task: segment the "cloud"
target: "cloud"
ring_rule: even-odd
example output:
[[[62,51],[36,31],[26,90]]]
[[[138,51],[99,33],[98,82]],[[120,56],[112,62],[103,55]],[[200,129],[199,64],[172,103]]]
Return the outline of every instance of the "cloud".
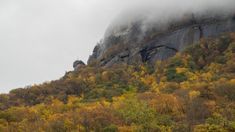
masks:
[[[146,0],[130,0],[129,7],[127,6],[124,11],[121,12],[113,21],[110,25],[106,33],[105,37],[108,37],[111,33],[111,35],[122,31],[124,26],[129,26],[133,23],[137,22],[141,22],[142,28],[143,31],[153,27],[158,28],[165,28],[171,23],[176,21],[180,21],[185,18],[185,14],[190,16],[192,13],[197,20],[203,17],[227,17],[235,14],[235,0]]]

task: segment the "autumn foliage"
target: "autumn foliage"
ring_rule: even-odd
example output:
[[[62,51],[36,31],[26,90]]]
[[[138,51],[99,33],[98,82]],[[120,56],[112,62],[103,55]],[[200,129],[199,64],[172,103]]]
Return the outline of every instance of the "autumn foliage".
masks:
[[[92,66],[87,66],[80,70],[66,73],[61,79],[39,85],[35,85],[25,88],[12,90],[9,94],[0,94],[0,132],[77,132],[88,132],[92,131],[103,132],[115,132],[119,131],[124,132],[190,132],[231,132],[235,131],[235,34],[220,35],[217,39],[210,39],[202,40],[198,43],[188,48],[183,52],[176,55],[168,60],[162,61],[157,61],[155,65],[144,64],[136,66],[132,65],[115,65],[109,68],[99,68]]]

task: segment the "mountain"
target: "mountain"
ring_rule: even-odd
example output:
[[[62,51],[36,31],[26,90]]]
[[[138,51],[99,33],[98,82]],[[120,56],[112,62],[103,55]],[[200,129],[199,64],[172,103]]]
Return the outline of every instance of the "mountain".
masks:
[[[128,131],[171,132],[204,132],[208,131],[225,132],[231,132],[235,131],[235,58],[235,33],[229,34],[224,34],[212,39],[202,39],[196,44],[190,46],[181,52],[166,60],[156,62],[154,66],[146,64],[135,65],[117,64],[110,67],[104,67],[84,66],[83,63],[78,61],[74,66],[83,65],[78,69],[68,73],[60,79],[42,84],[19,89],[12,90],[9,94],[0,94],[0,131],[7,132],[15,132],[22,131],[29,132],[33,131],[58,132],[87,131],[107,132]]]
[[[158,60],[163,60],[173,56],[178,52],[182,51],[191,44],[195,44],[197,42],[202,38],[215,37],[223,33],[235,31],[235,17],[229,16],[224,17],[220,16],[212,17],[208,15],[197,17],[193,14],[189,14],[178,20],[174,20],[170,24],[169,22],[162,26],[156,25],[143,29],[144,25],[144,19],[138,20],[140,19],[135,20],[135,19],[123,24],[112,24],[107,30],[103,41],[98,44],[94,49],[93,53],[89,59],[88,64],[93,64],[103,66],[111,66],[118,63],[136,64],[147,63],[154,63]]]
[[[139,21],[125,25],[111,26],[107,31],[103,41],[96,47],[92,56],[90,58],[87,66],[81,61],[75,61],[73,65],[74,71],[67,72],[64,76],[57,80],[12,90],[7,94],[0,94],[0,132],[91,132],[186,132],[235,132],[235,30],[234,32],[235,21],[233,17],[202,17],[198,18],[193,15],[186,15],[184,18],[167,24],[161,28],[155,25],[149,27],[143,26],[143,22]]]

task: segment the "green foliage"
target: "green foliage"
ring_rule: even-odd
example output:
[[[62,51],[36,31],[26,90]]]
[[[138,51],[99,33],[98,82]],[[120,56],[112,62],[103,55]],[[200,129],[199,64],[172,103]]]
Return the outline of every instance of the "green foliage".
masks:
[[[139,101],[136,99],[132,98],[125,101],[122,105],[121,110],[120,108],[119,112],[124,119],[127,124],[129,124],[133,123],[137,125],[146,124],[148,124],[154,120],[155,114],[153,109],[149,108],[145,102]]]
[[[167,74],[166,72],[167,76],[167,80],[170,81],[178,82],[182,82],[187,80],[187,76],[186,78],[185,74],[181,73],[176,73],[176,69],[174,68],[170,68],[168,69],[167,70]]]
[[[111,125],[109,126],[104,128],[103,132],[118,132],[118,127],[115,125]]]

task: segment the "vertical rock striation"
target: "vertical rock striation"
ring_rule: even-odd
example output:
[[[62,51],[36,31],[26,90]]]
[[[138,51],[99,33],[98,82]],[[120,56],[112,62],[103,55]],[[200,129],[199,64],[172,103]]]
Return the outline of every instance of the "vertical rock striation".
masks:
[[[159,26],[146,29],[144,32],[141,21],[134,22],[125,26],[119,26],[113,27],[107,31],[103,41],[96,46],[92,54],[89,59],[88,64],[96,63],[100,66],[111,66],[117,63],[124,63],[131,64],[147,62],[148,63],[153,63],[157,60],[163,60],[168,58],[183,50],[188,46],[197,42],[202,38],[215,37],[223,33],[235,31],[235,17],[217,18],[208,18],[196,19],[192,17],[181,21],[177,21],[170,24],[164,28],[159,27]]]

